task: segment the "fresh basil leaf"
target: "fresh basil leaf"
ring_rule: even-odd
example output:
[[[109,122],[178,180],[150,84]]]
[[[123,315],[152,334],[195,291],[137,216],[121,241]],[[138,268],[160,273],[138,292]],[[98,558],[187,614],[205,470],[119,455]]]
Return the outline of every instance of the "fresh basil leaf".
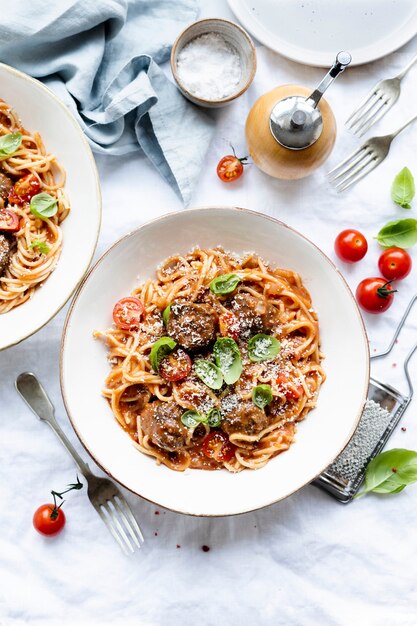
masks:
[[[270,385],[266,384],[262,384],[254,387],[252,394],[252,400],[255,405],[261,409],[263,409],[272,401],[273,397],[272,391]]]
[[[150,356],[151,365],[154,371],[158,373],[161,360],[175,348],[177,344],[174,340],[169,337],[163,336],[153,344],[151,349]]]
[[[191,428],[197,427],[198,423],[207,422],[207,418],[199,413],[195,410],[188,410],[183,413],[181,417],[181,421],[186,427]]]
[[[41,192],[31,198],[30,203],[30,209],[33,215],[41,219],[45,219],[51,217],[57,213],[58,207],[57,199],[44,192]]]
[[[233,339],[226,337],[222,337],[217,339],[213,349],[216,363],[223,374],[226,384],[230,385],[236,382],[240,377],[243,368],[242,361],[239,349],[236,343]]]
[[[164,310],[162,315],[163,319],[164,325],[167,326],[172,304],[169,304]]]
[[[231,273],[219,276],[211,281],[210,286],[210,290],[215,294],[227,294],[233,292],[241,281],[240,277],[236,274]]]
[[[417,482],[417,452],[404,449],[392,449],[376,456],[367,466],[365,477],[365,489],[358,494],[359,496],[372,491],[373,492],[382,494],[393,493],[399,493],[409,484]]]
[[[410,170],[405,166],[397,175],[394,179],[391,189],[391,197],[395,203],[406,209],[411,209],[410,203],[415,195],[415,187],[414,178]]]
[[[376,238],[383,247],[387,248],[392,247],[409,248],[417,243],[417,220],[413,218],[409,218],[401,220],[393,221],[386,224],[379,232]]]
[[[218,366],[214,363],[207,360],[197,360],[194,364],[194,368],[197,375],[208,387],[212,389],[217,390],[221,388],[223,384],[223,375],[221,371]]]
[[[221,421],[221,414],[218,408],[212,408],[209,412],[207,416],[207,424],[211,427],[217,427],[220,425]]]
[[[42,254],[46,254],[50,252],[50,248],[46,243],[46,242],[39,240],[35,240],[28,246],[32,249],[37,250]]]
[[[22,134],[19,132],[13,132],[0,137],[0,160],[7,158],[13,155],[19,148],[21,144],[22,138]]]
[[[274,336],[263,334],[257,334],[250,339],[248,343],[248,356],[251,361],[256,362],[264,361],[273,359],[280,352],[281,346],[280,342]]]

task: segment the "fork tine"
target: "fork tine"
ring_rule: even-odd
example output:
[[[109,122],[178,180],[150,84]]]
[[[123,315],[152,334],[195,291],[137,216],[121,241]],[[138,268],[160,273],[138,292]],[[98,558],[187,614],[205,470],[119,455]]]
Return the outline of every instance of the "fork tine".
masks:
[[[375,88],[368,93],[368,94],[360,104],[353,112],[346,121],[345,124],[348,128],[352,127],[357,121],[356,117],[361,117],[363,113],[371,107],[374,103],[378,101],[379,97],[379,94]]]
[[[367,162],[357,169],[348,177],[343,181],[342,180],[336,188],[336,191],[339,193],[347,189],[352,185],[357,183],[361,179],[367,175],[381,163],[381,160],[379,160],[373,155],[369,155],[370,157]]]
[[[143,536],[137,523],[127,503],[121,494],[117,494],[117,496],[114,496],[111,501],[113,505],[118,512],[125,525],[137,547],[141,549],[141,544],[144,541]]]
[[[383,98],[370,112],[361,119],[359,124],[355,127],[354,132],[356,134],[360,132],[363,128],[365,126],[369,123],[372,125],[374,117],[382,110],[383,112],[388,100]]]
[[[362,145],[356,150],[343,160],[331,170],[327,173],[328,178],[333,178],[334,174],[337,170],[345,165],[357,156],[365,149],[365,145]]]
[[[116,531],[108,515],[105,515],[100,505],[94,507],[97,512],[118,544],[127,557],[133,550],[128,550],[126,545],[119,535]]]
[[[105,502],[100,505],[105,510],[113,525],[116,529],[121,537],[121,539],[125,541],[127,547],[132,554],[135,549],[130,540],[117,515],[114,511],[109,505],[110,500],[106,500]]]
[[[363,149],[356,158],[352,160],[340,171],[337,174],[333,175],[331,179],[332,183],[336,184],[336,180],[341,177],[342,177],[347,173],[352,170],[354,166],[362,162],[369,153],[364,145]]]
[[[395,102],[395,99],[391,99],[386,102],[386,106],[382,108],[379,112],[365,127],[361,129],[357,129],[356,133],[358,137],[362,137],[366,132],[388,112]]]

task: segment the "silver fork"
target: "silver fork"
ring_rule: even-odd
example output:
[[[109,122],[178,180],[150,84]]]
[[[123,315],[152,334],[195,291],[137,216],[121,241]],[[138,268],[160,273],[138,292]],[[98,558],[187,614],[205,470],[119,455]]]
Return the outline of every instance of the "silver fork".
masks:
[[[404,69],[395,77],[379,81],[370,91],[364,99],[346,121],[345,125],[359,137],[366,133],[370,127],[383,117],[390,109],[399,98],[401,90],[401,82],[404,77],[417,60],[417,55],[415,55]]]
[[[374,169],[385,159],[389,152],[392,140],[417,118],[416,114],[394,132],[388,135],[369,138],[356,150],[334,168],[327,174],[331,183],[336,189],[339,192],[343,191],[355,184]]]
[[[73,458],[80,471],[86,479],[88,487],[87,492],[90,501],[114,538],[125,554],[133,553],[136,548],[140,548],[144,541],[142,533],[124,496],[114,483],[108,479],[95,476],[90,470],[88,465],[83,461],[58,424],[54,414],[54,407],[41,384],[33,373],[26,372],[19,375],[16,380],[16,389],[27,404],[40,420],[47,422]]]

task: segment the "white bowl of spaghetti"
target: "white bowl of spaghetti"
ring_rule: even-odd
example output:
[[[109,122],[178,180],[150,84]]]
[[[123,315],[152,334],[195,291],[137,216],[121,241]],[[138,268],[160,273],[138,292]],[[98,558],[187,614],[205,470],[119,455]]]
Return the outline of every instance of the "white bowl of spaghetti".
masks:
[[[101,197],[96,166],[89,146],[79,126],[64,104],[48,89],[38,81],[6,65],[0,64],[0,349],[16,344],[41,328],[61,309],[75,289],[90,264],[98,238],[101,215]]]
[[[131,491],[157,504],[182,513],[210,516],[230,515],[257,509],[281,500],[311,482],[345,447],[358,424],[367,392],[369,377],[369,349],[362,319],[348,285],[329,259],[313,244],[281,222],[252,211],[233,208],[205,208],[170,214],[147,224],[115,243],[92,268],[80,287],[68,313],[62,341],[61,382],[63,396],[72,424],[84,446],[104,470]],[[79,360],[79,346],[83,344],[83,360]]]

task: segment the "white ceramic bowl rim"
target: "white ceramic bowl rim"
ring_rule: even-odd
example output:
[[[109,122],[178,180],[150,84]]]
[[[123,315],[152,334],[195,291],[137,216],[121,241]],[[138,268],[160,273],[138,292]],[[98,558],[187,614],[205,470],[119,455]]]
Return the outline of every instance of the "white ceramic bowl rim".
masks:
[[[23,330],[8,343],[0,346],[0,351],[17,344],[34,334],[46,325],[64,306],[76,290],[85,273],[90,265],[94,255],[99,235],[101,223],[102,204],[100,183],[96,165],[90,146],[81,128],[71,112],[55,94],[51,90],[38,80],[4,63],[0,63],[0,69],[33,85],[39,90],[44,92],[46,96],[54,101],[58,106],[62,113],[66,115],[68,120],[72,125],[75,133],[84,146],[85,150],[90,162],[91,167],[95,180],[95,190],[97,201],[97,207],[99,212],[94,245],[91,248],[88,261],[85,265],[84,270],[75,283],[67,293],[44,317],[41,323],[30,329]],[[28,303],[27,301],[20,306],[25,307]]]
[[[161,221],[168,220],[177,215],[185,213],[184,211],[172,212],[158,218],[151,220],[123,236],[111,245],[96,262],[83,279],[72,302],[65,321],[62,337],[61,345],[60,378],[62,395],[67,412],[72,425],[81,443],[97,464],[111,477],[123,486],[131,491],[156,505],[165,507],[176,512],[203,517],[219,517],[245,513],[269,506],[291,495],[317,478],[337,457],[343,450],[349,442],[358,425],[367,396],[370,371],[370,366],[368,340],[363,320],[352,294],[343,276],[332,262],[314,243],[294,229],[282,222],[270,216],[251,210],[234,207],[210,207],[188,209],[186,213],[200,213],[215,210],[237,211],[260,217],[273,222],[288,230],[313,246],[325,262],[329,264],[340,278],[351,297],[359,323],[366,356],[365,370],[366,374],[364,378],[360,405],[351,425],[348,435],[340,446],[331,453],[330,457],[323,460],[321,469],[313,476],[309,476],[306,481],[284,495],[257,506],[242,505],[238,511],[214,513],[188,511],[180,507],[168,506],[140,493],[140,489],[136,490],[115,475],[110,468],[105,466],[89,447],[77,427],[75,418],[71,413],[69,399],[66,394],[63,366],[65,350],[65,344],[70,320],[79,299],[87,285],[90,277],[112,251],[125,241],[136,234],[141,230]]]

